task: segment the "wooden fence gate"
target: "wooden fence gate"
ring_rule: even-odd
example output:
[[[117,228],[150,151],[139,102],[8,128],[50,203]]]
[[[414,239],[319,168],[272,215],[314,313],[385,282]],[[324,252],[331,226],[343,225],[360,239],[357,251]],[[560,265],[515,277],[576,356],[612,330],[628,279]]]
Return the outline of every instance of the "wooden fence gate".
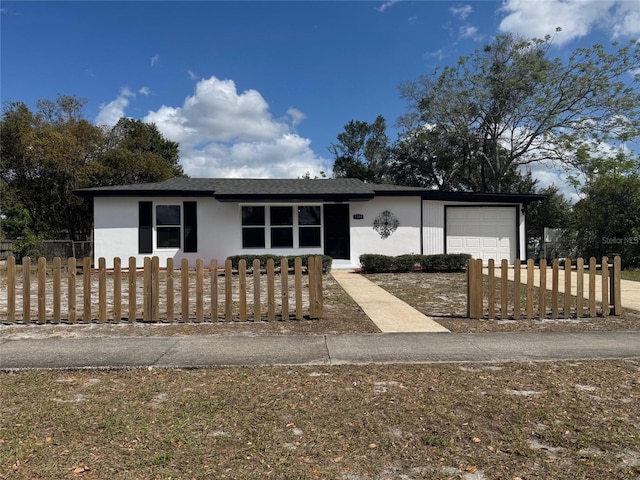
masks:
[[[599,266],[593,256],[586,265],[582,257],[575,260],[566,259],[562,268],[556,258],[549,269],[545,259],[540,261],[539,267],[535,267],[533,259],[527,260],[524,270],[520,260],[515,261],[512,270],[509,266],[507,260],[502,260],[500,267],[496,270],[495,260],[489,260],[487,267],[483,269],[483,261],[479,259],[470,259],[467,268],[467,317],[472,318],[512,318],[516,320],[523,318],[572,318],[618,315],[622,314],[620,283],[621,260],[617,255],[612,262],[605,256]],[[596,278],[600,277],[599,288],[601,299],[599,303],[596,298]],[[563,277],[564,293],[560,291],[560,276],[561,272]],[[509,277],[511,270],[513,274],[512,283]],[[546,278],[551,275],[551,282]]]

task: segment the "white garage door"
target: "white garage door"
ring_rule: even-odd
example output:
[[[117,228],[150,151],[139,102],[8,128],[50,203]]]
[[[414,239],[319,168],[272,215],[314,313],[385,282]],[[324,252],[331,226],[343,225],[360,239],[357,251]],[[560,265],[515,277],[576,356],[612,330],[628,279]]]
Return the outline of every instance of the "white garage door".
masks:
[[[473,258],[481,258],[485,261],[492,258],[498,262],[503,259],[507,259],[511,263],[516,257],[517,246],[516,225],[516,208],[512,207],[446,207],[446,241],[447,253],[466,253],[471,254]]]

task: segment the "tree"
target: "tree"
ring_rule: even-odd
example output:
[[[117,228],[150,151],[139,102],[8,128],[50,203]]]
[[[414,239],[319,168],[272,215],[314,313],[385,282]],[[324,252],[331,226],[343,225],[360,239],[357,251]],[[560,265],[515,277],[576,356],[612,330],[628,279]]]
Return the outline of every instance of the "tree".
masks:
[[[41,100],[37,102],[37,110],[33,113],[22,101],[4,105],[0,128],[0,153],[2,160],[0,172],[0,211],[6,217],[3,228],[16,239],[58,239],[68,236],[72,241],[89,238],[92,229],[91,206],[73,193],[74,189],[93,186],[164,180],[184,173],[178,162],[178,144],[167,140],[160,134],[155,125],[144,123],[138,120],[122,119],[113,129],[105,131],[83,118],[82,109],[87,101],[71,96],[59,96],[55,101]]]
[[[383,116],[378,116],[372,124],[362,121],[351,121],[345,125],[344,132],[340,133],[337,137],[339,143],[330,145],[329,149],[334,158],[333,172],[335,177],[355,178],[372,183],[383,183],[387,181],[389,172],[390,152],[389,142],[386,132],[386,122]]]
[[[462,57],[456,66],[449,66],[417,81],[401,85],[401,95],[409,101],[410,110],[399,122],[406,129],[405,138],[427,128],[442,136],[426,135],[421,138],[427,143],[423,150],[435,152],[447,151],[447,145],[457,152],[457,157],[444,161],[448,171],[472,173],[478,180],[471,179],[474,190],[486,192],[503,192],[505,175],[512,174],[524,166],[543,161],[556,161],[562,164],[579,163],[580,158],[570,156],[577,146],[585,148],[608,141],[626,141],[637,137],[640,130],[640,94],[635,86],[625,83],[631,72],[640,67],[640,44],[635,42],[610,54],[600,45],[577,49],[567,61],[547,58],[552,38],[524,40],[511,35],[505,35],[468,57]]]
[[[93,185],[105,186],[162,181],[177,176],[185,176],[179,161],[179,144],[165,139],[154,124],[148,124],[138,120],[122,118],[112,129],[105,132],[105,147],[88,173],[88,181]]]
[[[593,256],[598,257],[615,253],[621,253],[625,265],[629,266],[634,265],[640,267],[640,158],[635,159],[622,155],[614,159],[596,159],[591,161],[591,165],[609,165],[611,169],[594,174],[584,185],[582,189],[583,198],[575,205],[571,225],[572,238],[580,255],[587,257]],[[613,161],[617,166],[611,167]]]

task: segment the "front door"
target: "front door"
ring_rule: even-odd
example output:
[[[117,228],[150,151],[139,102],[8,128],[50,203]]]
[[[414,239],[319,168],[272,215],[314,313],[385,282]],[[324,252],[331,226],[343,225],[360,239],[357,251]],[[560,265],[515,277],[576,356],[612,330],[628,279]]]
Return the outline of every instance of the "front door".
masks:
[[[350,237],[349,204],[324,204],[324,253],[334,259],[350,259]]]

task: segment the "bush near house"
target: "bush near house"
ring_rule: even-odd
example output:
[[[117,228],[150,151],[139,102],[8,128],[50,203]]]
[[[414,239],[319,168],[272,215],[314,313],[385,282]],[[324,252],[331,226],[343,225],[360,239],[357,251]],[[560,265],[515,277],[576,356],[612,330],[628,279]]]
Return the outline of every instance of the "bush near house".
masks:
[[[468,261],[472,256],[468,254],[446,254],[424,255],[405,254],[398,256],[389,256],[377,254],[363,254],[359,258],[363,270],[367,273],[400,272],[420,271],[429,272],[436,272],[447,271],[451,272],[464,271]]]
[[[308,264],[308,258],[311,256],[319,256],[314,254],[305,254],[286,256],[287,257],[271,254],[267,254],[255,255],[246,254],[242,255],[236,255],[227,257],[232,261],[232,269],[238,269],[238,264],[241,259],[245,260],[249,269],[255,259],[260,260],[260,268],[262,269],[266,268],[268,259],[273,259],[276,267],[278,267],[282,258],[287,258],[287,259],[291,268],[294,264],[295,258],[300,257],[302,260],[302,264],[303,268],[307,268]],[[329,256],[325,255],[320,255],[322,258],[322,264],[323,272],[326,273],[330,272],[333,259]]]

